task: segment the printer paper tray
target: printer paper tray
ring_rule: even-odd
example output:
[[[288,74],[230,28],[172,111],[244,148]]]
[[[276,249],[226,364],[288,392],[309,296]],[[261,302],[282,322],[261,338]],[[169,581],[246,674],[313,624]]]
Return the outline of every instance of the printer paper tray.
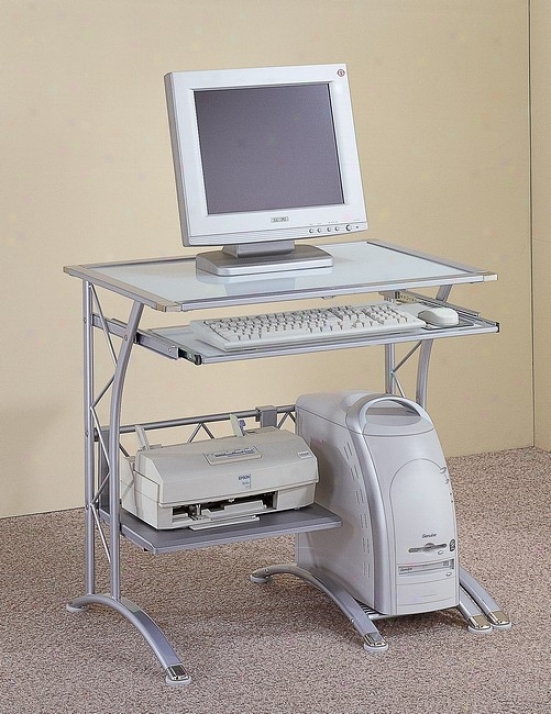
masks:
[[[238,541],[339,527],[342,523],[340,517],[315,503],[296,510],[281,511],[261,515],[259,521],[232,525],[222,525],[204,530],[192,530],[188,528],[164,530],[157,530],[121,508],[120,517],[122,534],[138,546],[155,554],[167,553],[185,549],[192,549],[222,544],[233,541]],[[109,511],[103,507],[99,512],[103,521],[109,523]]]

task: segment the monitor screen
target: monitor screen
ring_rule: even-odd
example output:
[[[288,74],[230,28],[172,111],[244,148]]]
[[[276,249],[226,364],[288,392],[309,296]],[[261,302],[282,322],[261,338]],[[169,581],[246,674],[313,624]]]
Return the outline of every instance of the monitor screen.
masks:
[[[184,246],[221,246],[223,251],[211,251],[198,257],[197,268],[222,275],[228,275],[329,266],[331,261],[322,250],[310,245],[295,246],[294,240],[363,230],[367,227],[346,70],[343,65],[316,66],[170,73],[165,77],[181,227]]]
[[[199,139],[205,186],[208,214],[231,213],[240,211],[281,210],[343,203],[342,186],[332,119],[329,91],[326,85],[293,86],[199,91],[195,95]]]

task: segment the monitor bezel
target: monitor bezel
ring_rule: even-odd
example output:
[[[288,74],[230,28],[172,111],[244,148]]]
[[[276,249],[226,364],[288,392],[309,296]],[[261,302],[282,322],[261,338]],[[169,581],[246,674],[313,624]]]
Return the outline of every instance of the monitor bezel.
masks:
[[[291,240],[337,234],[366,229],[367,223],[360,167],[356,143],[347,67],[343,64],[171,72],[165,76],[165,81],[182,238],[184,246],[227,246]],[[313,83],[327,84],[329,90],[344,202],[336,205],[217,214],[208,214],[194,95],[197,90],[301,85]]]

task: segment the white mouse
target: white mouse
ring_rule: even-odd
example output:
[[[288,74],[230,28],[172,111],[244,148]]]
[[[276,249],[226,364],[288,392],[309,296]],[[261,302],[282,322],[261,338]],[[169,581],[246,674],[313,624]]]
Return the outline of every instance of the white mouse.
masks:
[[[443,307],[434,307],[423,310],[419,312],[418,317],[429,325],[441,327],[447,327],[457,325],[459,322],[459,317],[457,312],[451,308]]]

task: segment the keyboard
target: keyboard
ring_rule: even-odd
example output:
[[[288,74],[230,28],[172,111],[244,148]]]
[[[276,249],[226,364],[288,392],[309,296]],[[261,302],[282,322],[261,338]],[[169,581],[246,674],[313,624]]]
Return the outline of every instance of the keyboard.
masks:
[[[281,346],[297,346],[317,343],[321,345],[348,339],[381,334],[410,332],[426,326],[425,322],[392,303],[386,301],[365,305],[352,305],[310,309],[217,319],[195,320],[188,324],[197,339],[226,352]]]

